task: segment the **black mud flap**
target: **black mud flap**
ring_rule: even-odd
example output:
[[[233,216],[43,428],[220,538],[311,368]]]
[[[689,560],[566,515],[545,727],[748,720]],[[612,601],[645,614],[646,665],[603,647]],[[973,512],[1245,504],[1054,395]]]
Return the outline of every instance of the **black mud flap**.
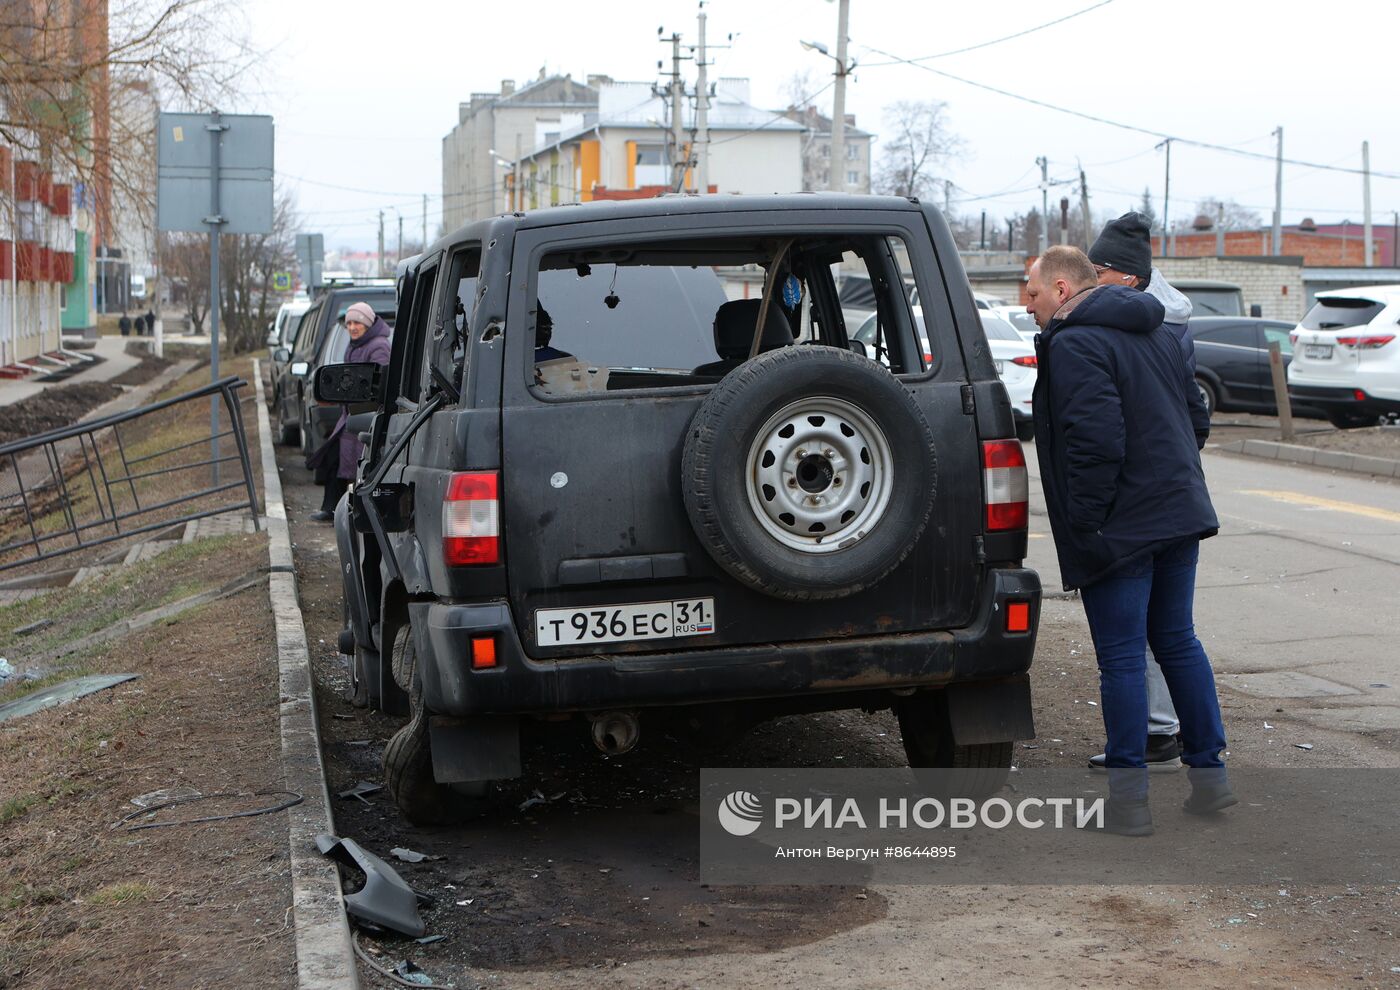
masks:
[[[977,745],[1035,738],[1036,733],[1033,720],[1029,674],[998,680],[950,684],[944,689],[950,728],[954,741],[960,745]]]
[[[483,715],[464,719],[433,715],[429,721],[430,743],[434,779],[439,783],[464,783],[518,778],[522,774],[518,717],[506,715]]]

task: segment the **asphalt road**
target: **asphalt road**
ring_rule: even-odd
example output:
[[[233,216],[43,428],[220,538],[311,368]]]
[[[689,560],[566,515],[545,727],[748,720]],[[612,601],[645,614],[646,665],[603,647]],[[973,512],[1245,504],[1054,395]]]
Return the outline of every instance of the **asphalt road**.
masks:
[[[1197,582],[1196,625],[1222,685],[1252,696],[1291,699],[1290,714],[1321,727],[1344,730],[1400,729],[1400,652],[1394,644],[1397,591],[1400,587],[1400,484],[1360,476],[1207,452],[1202,461],[1221,526],[1220,535],[1203,543]],[[1038,483],[1033,483],[1031,565],[1039,570],[1046,590],[1062,587]],[[1039,479],[1033,446],[1026,447],[1032,478]]]

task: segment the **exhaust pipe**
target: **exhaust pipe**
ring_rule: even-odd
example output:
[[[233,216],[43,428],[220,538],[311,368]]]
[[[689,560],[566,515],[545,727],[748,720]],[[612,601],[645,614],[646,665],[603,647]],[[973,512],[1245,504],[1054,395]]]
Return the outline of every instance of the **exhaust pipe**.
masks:
[[[600,751],[609,755],[618,755],[626,753],[635,747],[639,737],[640,729],[636,713],[612,711],[589,716],[592,720],[591,731],[593,741]]]

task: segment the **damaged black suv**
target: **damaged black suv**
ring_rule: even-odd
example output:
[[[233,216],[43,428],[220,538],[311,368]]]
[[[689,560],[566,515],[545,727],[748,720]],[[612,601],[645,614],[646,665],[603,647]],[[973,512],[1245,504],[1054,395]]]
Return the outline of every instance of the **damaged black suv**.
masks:
[[[422,823],[460,816],[493,782],[521,775],[521,728],[534,719],[578,719],[605,752],[626,752],[650,726],[721,736],[773,715],[851,708],[895,710],[911,766],[980,768],[994,782],[1010,767],[1012,740],[1033,736],[1028,675],[1041,599],[1037,574],[1025,568],[1028,476],[1005,391],[998,379],[954,243],[939,212],[909,199],[802,195],[787,197],[676,197],[551,208],[482,219],[435,243],[402,273],[391,364],[322,367],[314,383],[320,400],[379,404],[359,425],[368,438],[359,481],[335,514],[348,618],[340,649],[352,655],[356,701],[410,717],[385,750],[386,782],[405,816]],[[869,279],[879,326],[869,342],[854,341],[841,313],[840,286],[848,278]],[[920,291],[921,320],[904,291],[910,278]]]

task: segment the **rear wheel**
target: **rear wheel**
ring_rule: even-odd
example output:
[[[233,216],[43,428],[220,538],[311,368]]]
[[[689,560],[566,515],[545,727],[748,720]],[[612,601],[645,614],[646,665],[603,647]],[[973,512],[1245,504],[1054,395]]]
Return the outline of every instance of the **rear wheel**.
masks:
[[[484,809],[490,784],[486,782],[456,786],[440,783],[434,779],[427,714],[422,702],[420,687],[415,684],[410,694],[411,719],[388,741],[383,758],[386,786],[403,816],[412,823],[419,826],[450,824],[478,814]]]
[[[1208,414],[1213,417],[1217,409],[1218,401],[1215,387],[1203,377],[1197,376],[1195,382],[1202,400],[1206,407]]]
[[[1372,427],[1377,425],[1381,418],[1377,415],[1371,415],[1341,411],[1334,411],[1327,414],[1328,421],[1338,429],[1351,429]]]
[[[1011,764],[1013,747],[1012,741],[960,745],[953,739],[944,697],[938,693],[916,695],[899,703],[895,709],[910,767],[918,771],[958,771],[950,774],[917,774],[921,781],[939,791],[950,791],[961,796],[981,797],[995,793],[1005,784]]]

